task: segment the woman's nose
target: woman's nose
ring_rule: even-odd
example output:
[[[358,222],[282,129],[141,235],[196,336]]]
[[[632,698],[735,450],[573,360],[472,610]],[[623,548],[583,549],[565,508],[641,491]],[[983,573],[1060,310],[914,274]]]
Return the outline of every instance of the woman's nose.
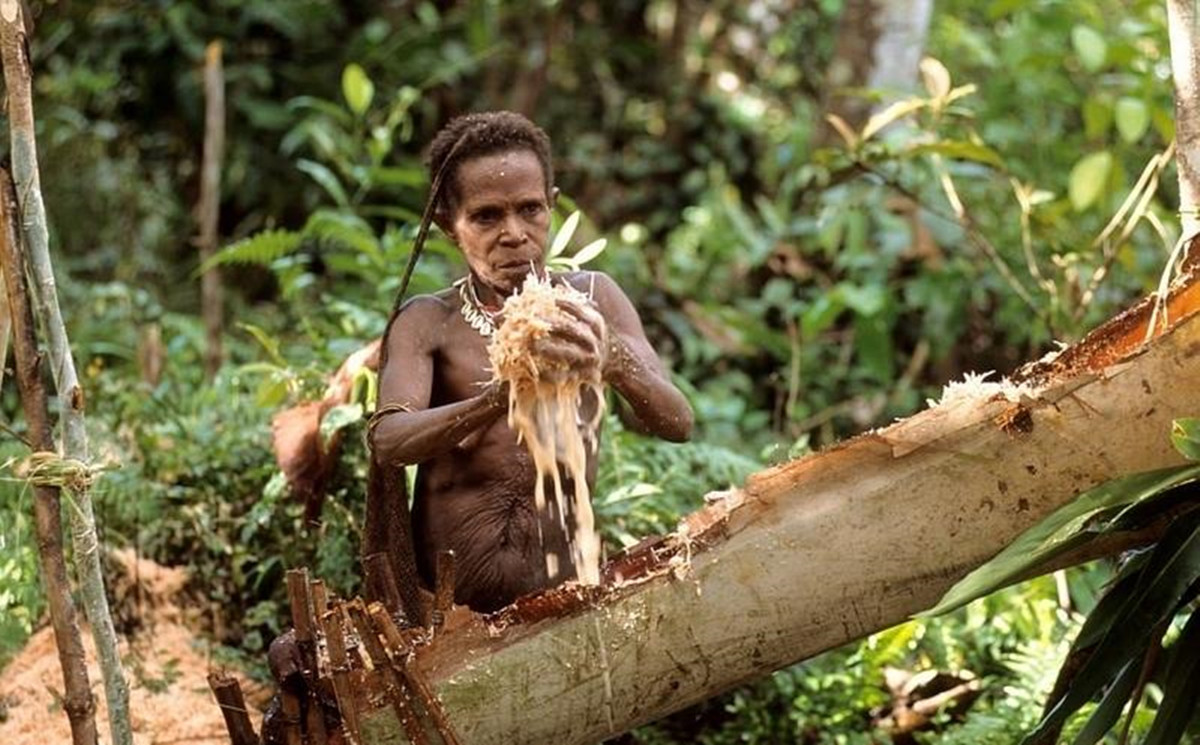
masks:
[[[512,214],[505,217],[501,230],[500,240],[505,245],[516,246],[524,243],[527,238],[523,225],[516,215]]]

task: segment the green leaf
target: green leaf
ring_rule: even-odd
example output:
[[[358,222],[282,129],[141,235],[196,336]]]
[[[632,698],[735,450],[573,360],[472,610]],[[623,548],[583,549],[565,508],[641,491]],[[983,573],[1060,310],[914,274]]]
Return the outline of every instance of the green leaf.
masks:
[[[580,221],[581,213],[578,211],[573,211],[566,219],[555,235],[551,246],[549,250],[547,258],[555,258],[562,254],[569,244]]]
[[[939,615],[959,607],[1012,583],[1058,555],[1090,539],[1091,535],[1083,532],[1094,518],[1104,511],[1139,502],[1173,487],[1200,478],[1200,465],[1170,468],[1130,475],[1107,482],[1083,493],[1022,534],[1011,544],[990,561],[969,574],[950,589],[934,608],[918,615],[924,617]]]
[[[1142,665],[1132,659],[1123,669],[1115,682],[1111,685],[1085,725],[1074,740],[1072,745],[1096,745],[1119,720],[1122,712],[1136,685]]]
[[[1191,719],[1200,708],[1200,653],[1200,611],[1193,611],[1181,634],[1170,649],[1171,655],[1162,684],[1163,696],[1153,723],[1142,745],[1172,745],[1182,742],[1182,736]]]
[[[1089,72],[1096,72],[1103,68],[1107,58],[1107,44],[1103,36],[1093,28],[1083,25],[1077,25],[1072,30],[1071,37],[1073,46],[1084,68]]]
[[[1186,458],[1193,461],[1200,461],[1200,418],[1181,418],[1173,421],[1171,439],[1176,449]]]
[[[1004,170],[1005,166],[1004,161],[998,153],[985,145],[964,141],[944,141],[936,143],[919,145],[908,149],[905,154],[910,155],[939,154],[951,159],[971,161],[989,165],[999,170]]]
[[[1075,211],[1083,211],[1097,201],[1104,191],[1113,167],[1113,156],[1107,150],[1085,156],[1073,167],[1069,181],[1069,196]]]
[[[338,177],[327,167],[317,162],[306,159],[301,159],[296,162],[297,168],[311,177],[330,195],[339,206],[344,207],[349,206],[350,200]]]
[[[839,293],[825,293],[818,297],[801,315],[801,329],[802,337],[806,340],[812,340],[819,334],[829,328],[845,308]]]
[[[1073,680],[1066,694],[1022,741],[1022,745],[1038,741],[1046,732],[1056,728],[1113,680],[1120,669],[1131,660],[1141,657],[1150,644],[1160,644],[1160,637],[1150,633],[1151,629],[1162,628],[1162,622],[1174,614],[1182,597],[1189,587],[1200,575],[1200,525],[1194,521],[1173,524],[1155,548],[1150,558],[1139,573],[1138,585],[1126,601],[1106,632]],[[1081,633],[1076,645],[1085,637]]]
[[[287,363],[280,351],[279,342],[267,332],[261,328],[255,325],[247,323],[238,323],[239,327],[251,334],[259,343],[267,353],[270,359],[278,366],[282,368],[287,368]]]
[[[353,112],[360,116],[366,112],[370,105],[374,95],[374,85],[363,69],[355,63],[351,63],[344,68],[342,78],[342,91],[348,105]]]
[[[197,276],[214,267],[232,264],[258,264],[266,267],[276,260],[297,250],[302,242],[302,235],[298,232],[279,229],[268,229],[225,247],[202,263],[196,272]]]
[[[275,408],[286,400],[289,390],[288,379],[281,377],[273,377],[264,379],[257,389],[255,397],[256,404],[263,408]]]
[[[1130,97],[1122,97],[1117,102],[1115,108],[1115,121],[1118,132],[1126,142],[1131,144],[1140,140],[1146,133],[1150,125],[1150,114],[1147,105],[1141,100]]]
[[[1084,123],[1085,137],[1095,140],[1102,138],[1107,132],[1113,121],[1114,114],[1111,100],[1105,96],[1091,96],[1083,103],[1082,112]]]
[[[335,434],[342,429],[363,419],[364,409],[360,403],[350,403],[335,406],[325,413],[320,422],[319,431],[322,442],[327,448]]]

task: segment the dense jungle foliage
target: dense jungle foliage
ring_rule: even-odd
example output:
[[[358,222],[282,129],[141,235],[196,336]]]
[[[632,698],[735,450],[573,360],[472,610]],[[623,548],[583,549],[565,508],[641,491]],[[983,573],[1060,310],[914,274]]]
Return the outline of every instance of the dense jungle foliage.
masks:
[[[308,524],[277,471],[270,447],[270,416],[282,406],[319,395],[329,372],[384,328],[428,187],[421,149],[449,116],[478,109],[515,108],[542,124],[554,141],[561,219],[576,208],[586,215],[573,246],[606,236],[608,248],[589,265],[618,278],[697,413],[695,442],[680,447],[643,439],[609,421],[596,500],[609,551],[672,528],[679,516],[748,473],[918,410],[947,382],[971,371],[1004,373],[1075,338],[1157,283],[1178,233],[1174,168],[1160,169],[1144,205],[1110,225],[1143,172],[1174,140],[1166,11],[1159,0],[942,0],[936,3],[924,53],[938,61],[900,97],[909,115],[883,132],[843,137],[826,122],[842,0],[697,3],[683,0],[385,2],[301,0],[124,1],[42,1],[32,50],[45,198],[75,353],[84,368],[95,457],[120,463],[96,485],[103,541],[192,569],[192,593],[222,654],[262,669],[263,651],[286,619],[283,571],[302,564],[346,594],[355,591],[365,465],[360,421],[343,421],[350,437],[320,523]],[[1071,640],[1115,569],[1104,562],[999,592],[945,617],[916,620],[783,671],[633,733],[637,743],[888,743],[889,676],[931,670],[981,685],[970,709],[938,715],[925,731],[895,742],[1012,744],[1033,726]],[[194,220],[205,112],[200,67],[211,39],[224,41],[229,137],[221,204],[222,273],[228,290],[227,362],[212,382],[205,379]],[[17,482],[0,483],[0,663],[14,652],[42,617],[29,493]],[[416,293],[443,287],[463,270],[452,244],[435,235],[413,281]],[[8,384],[1,400],[7,421],[19,420],[15,388]],[[852,91],[872,103],[898,100],[896,91]],[[146,359],[165,354],[162,377],[148,375]],[[23,454],[11,437],[3,442],[5,457]],[[1150,719],[1138,716],[1133,735],[1144,736]]]

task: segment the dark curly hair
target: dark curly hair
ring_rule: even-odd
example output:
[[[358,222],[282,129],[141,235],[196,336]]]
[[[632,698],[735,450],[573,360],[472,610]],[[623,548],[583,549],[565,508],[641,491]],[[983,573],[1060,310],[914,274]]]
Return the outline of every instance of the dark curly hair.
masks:
[[[429,147],[428,162],[431,183],[436,179],[436,175],[453,151],[453,157],[443,178],[443,186],[436,205],[437,211],[453,211],[460,196],[460,186],[457,179],[457,166],[470,159],[520,149],[529,149],[538,159],[543,169],[547,195],[553,187],[553,172],[549,138],[543,130],[521,114],[509,111],[490,111],[468,114],[454,118],[437,133]]]

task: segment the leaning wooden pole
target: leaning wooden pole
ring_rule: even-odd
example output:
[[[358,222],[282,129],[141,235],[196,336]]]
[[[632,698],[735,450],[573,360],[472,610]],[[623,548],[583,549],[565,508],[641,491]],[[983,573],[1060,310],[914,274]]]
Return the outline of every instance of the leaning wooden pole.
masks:
[[[568,586],[525,599],[490,617],[465,617],[457,610],[439,636],[412,651],[411,674],[438,695],[449,722],[467,745],[596,742],[699,701],[756,677],[906,620],[933,605],[954,582],[1008,545],[1016,536],[1086,489],[1118,476],[1183,463],[1169,439],[1172,418],[1200,414],[1200,278],[1192,275],[1176,285],[1168,300],[1169,325],[1150,326],[1156,300],[1150,297],[1055,358],[1025,367],[1014,387],[957,398],[821,453],[765,471],[683,521],[677,533],[648,543],[608,563],[601,587]],[[396,742],[405,730],[380,692],[369,686],[355,692],[353,704],[363,745]]]
[[[68,579],[62,539],[61,507],[59,489],[49,485],[34,485],[34,504],[38,555],[64,682],[64,708],[70,722],[73,745],[95,745],[97,738],[94,706],[87,672],[86,659]],[[32,450],[53,452],[55,448],[49,415],[48,398],[42,382],[42,357],[39,353],[17,223],[15,198],[8,173],[0,169],[0,260],[12,323],[15,374]]]
[[[87,465],[88,447],[84,418],[84,401],[59,304],[48,243],[48,232],[39,179],[32,99],[32,76],[21,4],[13,0],[0,0],[0,53],[7,96],[13,175],[30,273],[33,279],[35,312],[45,333],[55,385],[61,403],[62,456]],[[91,496],[85,485],[71,491],[70,521],[75,562],[85,611],[97,649],[104,685],[113,745],[131,745],[128,688],[118,652],[117,639],[105,593],[100,551]]]
[[[196,210],[196,218],[199,224],[198,240],[201,266],[217,252],[218,241],[221,167],[225,145],[225,101],[221,43],[213,40],[206,48],[204,73],[205,109],[205,130],[200,187],[200,195]],[[218,267],[211,267],[201,276],[201,303],[206,335],[205,360],[205,372],[210,378],[215,375],[223,360],[222,341],[223,314],[221,278]]]

